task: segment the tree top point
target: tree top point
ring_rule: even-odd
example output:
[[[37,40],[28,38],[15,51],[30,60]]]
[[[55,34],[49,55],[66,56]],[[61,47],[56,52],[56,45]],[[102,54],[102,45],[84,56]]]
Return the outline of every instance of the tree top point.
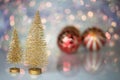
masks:
[[[41,24],[40,14],[39,11],[36,11],[34,18],[34,22],[33,23],[37,24]]]

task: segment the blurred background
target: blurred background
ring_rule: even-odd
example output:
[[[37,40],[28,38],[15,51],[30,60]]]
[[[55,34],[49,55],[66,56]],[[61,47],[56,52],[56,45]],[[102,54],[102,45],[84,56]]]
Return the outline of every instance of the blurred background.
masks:
[[[0,80],[120,80],[120,48],[119,50],[120,44],[120,1],[118,0],[0,0],[0,71]],[[9,45],[11,38],[12,27],[15,26],[17,29],[19,33],[20,42],[23,49],[24,50],[25,41],[29,30],[32,23],[33,17],[37,10],[41,11],[40,12],[41,20],[44,27],[45,34],[45,38],[47,42],[49,59],[49,62],[46,68],[43,69],[43,74],[38,76],[33,76],[28,74],[26,64],[21,64],[17,65],[21,68],[21,71],[19,75],[13,75],[9,74],[8,70],[12,65],[7,63],[6,60],[6,56],[8,51]],[[58,35],[61,31],[66,25],[74,25],[81,33],[81,34],[88,28],[93,26],[97,26],[103,30],[104,31],[107,38],[107,42],[104,48],[102,48],[99,52],[92,54],[88,51],[81,45],[80,46],[79,50],[74,54],[70,55],[65,53],[61,51],[57,45],[57,41]],[[89,70],[90,66],[84,62],[87,58],[88,64],[95,60],[96,64],[94,65],[95,69],[93,70],[94,69]],[[91,61],[90,56],[94,56]]]

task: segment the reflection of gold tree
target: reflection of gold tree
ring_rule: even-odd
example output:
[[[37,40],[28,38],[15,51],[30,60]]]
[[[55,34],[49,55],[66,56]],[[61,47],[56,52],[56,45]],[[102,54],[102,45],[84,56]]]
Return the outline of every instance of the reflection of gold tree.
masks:
[[[44,35],[43,37],[44,33],[43,30],[43,26],[42,26],[40,18],[39,11],[37,11],[35,16],[34,19],[34,20],[30,29],[26,42],[25,58],[25,60],[30,67],[35,67],[33,68],[40,67],[44,67],[46,65],[47,61],[46,47],[46,43],[44,39]]]
[[[12,39],[10,45],[7,57],[7,61],[10,63],[16,64],[21,62],[22,57],[20,45],[17,31],[14,27],[14,29],[12,35]]]

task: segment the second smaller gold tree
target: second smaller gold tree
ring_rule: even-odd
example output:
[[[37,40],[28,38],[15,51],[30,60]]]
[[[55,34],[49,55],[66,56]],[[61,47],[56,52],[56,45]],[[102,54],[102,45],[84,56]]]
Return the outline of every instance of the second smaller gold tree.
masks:
[[[9,50],[7,56],[7,61],[10,63],[15,65],[21,62],[22,56],[20,44],[17,31],[15,27],[14,27],[12,35],[12,41],[11,39]],[[11,68],[10,67],[10,72],[13,73],[19,73],[20,71],[20,69],[15,66]]]
[[[28,35],[26,43],[25,56],[25,60],[27,63],[31,68],[29,69],[29,73],[35,75],[41,74],[42,73],[42,69],[47,63],[47,58],[46,47],[46,43],[44,39],[44,38],[43,34],[44,36],[43,28],[40,18],[39,11],[37,11],[35,16],[31,27]]]

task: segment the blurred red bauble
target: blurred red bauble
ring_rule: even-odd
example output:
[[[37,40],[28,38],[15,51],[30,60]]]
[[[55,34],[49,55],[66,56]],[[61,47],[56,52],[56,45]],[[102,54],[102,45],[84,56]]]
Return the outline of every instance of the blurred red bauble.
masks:
[[[66,26],[61,32],[58,37],[57,43],[60,49],[64,52],[69,54],[72,53],[76,52],[79,47],[81,42],[81,38],[79,30],[77,29],[73,26]]]
[[[104,32],[100,29],[96,27],[91,27],[93,28],[88,28],[83,34],[83,43],[85,47],[91,51],[98,51],[99,50],[105,45],[106,39]]]

